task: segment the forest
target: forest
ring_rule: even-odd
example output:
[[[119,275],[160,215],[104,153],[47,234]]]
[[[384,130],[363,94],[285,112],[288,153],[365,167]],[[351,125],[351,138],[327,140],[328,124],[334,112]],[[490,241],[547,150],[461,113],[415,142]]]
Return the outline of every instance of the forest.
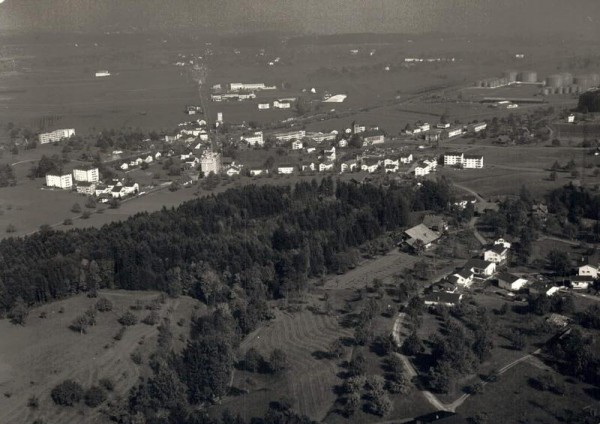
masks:
[[[133,290],[158,290],[173,294],[189,294],[213,305],[227,298],[232,291],[241,291],[249,304],[262,300],[286,296],[303,290],[308,278],[334,272],[344,272],[357,257],[355,248],[387,231],[398,230],[407,225],[409,211],[447,208],[451,193],[450,185],[444,180],[425,182],[416,190],[394,185],[382,187],[367,184],[343,183],[326,177],[319,185],[316,181],[297,183],[294,187],[247,186],[185,203],[178,207],[153,213],[141,213],[125,221],[108,225],[98,229],[76,229],[68,231],[44,230],[23,238],[9,238],[0,242],[0,311],[5,314],[17,303],[28,305],[39,304],[81,292],[103,288],[115,288]],[[255,317],[244,317],[244,331],[251,331]]]

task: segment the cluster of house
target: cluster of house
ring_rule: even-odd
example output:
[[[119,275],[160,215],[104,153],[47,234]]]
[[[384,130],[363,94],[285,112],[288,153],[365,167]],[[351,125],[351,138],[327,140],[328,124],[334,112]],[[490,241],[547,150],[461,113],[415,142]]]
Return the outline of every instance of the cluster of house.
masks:
[[[82,167],[73,169],[72,173],[58,174],[46,174],[46,186],[69,190],[75,188],[76,192],[85,195],[98,197],[102,202],[106,202],[112,198],[122,198],[139,192],[139,184],[132,182],[125,182],[116,180],[109,184],[105,185],[100,182],[99,171],[97,167]]]
[[[209,134],[207,128],[207,121],[200,119],[195,121],[180,123],[179,126],[181,127],[177,133],[173,135],[165,135],[165,142],[171,143],[179,141],[190,144],[200,141],[200,143],[209,144]],[[222,115],[216,121],[222,120]]]
[[[483,168],[483,155],[473,155],[465,154],[461,152],[448,152],[443,155],[444,166],[452,166],[459,167],[467,169],[476,169]]]
[[[474,258],[470,259],[461,269],[447,276],[437,283],[432,286],[432,292],[425,296],[424,301],[426,305],[441,305],[452,306],[460,302],[462,298],[462,293],[457,292],[459,288],[467,288],[477,281],[484,281],[489,279],[495,275],[499,268],[506,265],[511,244],[503,239],[497,239],[493,245],[485,249],[482,257]],[[502,288],[512,291],[519,291],[529,282],[525,279],[506,272],[502,272],[497,275],[498,284]]]
[[[278,99],[273,101],[272,106],[273,109],[283,109],[281,110],[291,109],[292,105],[296,100],[296,98],[284,98]],[[267,110],[271,109],[271,103],[267,102],[268,103],[258,103],[258,110]]]
[[[144,163],[149,165],[156,160],[159,160],[162,156],[162,152],[157,152],[154,154],[150,154],[145,157],[139,157],[128,162],[124,162],[118,167],[124,171],[128,170],[132,168],[139,167]]]
[[[483,122],[474,123],[464,126],[452,126],[448,123],[438,123],[434,128],[428,123],[417,122],[414,126],[407,125],[403,132],[405,135],[421,137],[430,142],[434,142],[451,139],[466,134],[475,134],[487,129],[487,123]]]

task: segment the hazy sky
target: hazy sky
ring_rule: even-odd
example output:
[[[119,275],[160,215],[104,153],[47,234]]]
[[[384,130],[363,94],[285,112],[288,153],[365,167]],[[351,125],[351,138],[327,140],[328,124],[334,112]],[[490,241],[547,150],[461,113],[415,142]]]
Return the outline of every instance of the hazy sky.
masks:
[[[0,6],[0,29],[84,31],[127,30],[135,27],[143,30],[193,27],[235,31],[270,29],[326,33],[345,32],[419,32],[430,31],[528,35],[561,32],[593,38],[600,36],[600,0],[161,0],[5,0]]]

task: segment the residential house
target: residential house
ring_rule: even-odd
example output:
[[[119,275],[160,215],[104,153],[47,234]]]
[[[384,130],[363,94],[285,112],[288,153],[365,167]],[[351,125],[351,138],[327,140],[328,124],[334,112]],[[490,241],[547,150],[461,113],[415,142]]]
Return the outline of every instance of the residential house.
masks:
[[[302,140],[297,139],[291,142],[291,149],[294,150],[300,150],[303,148],[303,144]]]
[[[436,128],[441,129],[446,129],[450,128],[450,124],[448,123],[438,123],[436,126]]]
[[[341,163],[340,168],[342,173],[345,172],[352,172],[358,169],[358,164],[356,160],[352,160]]]
[[[428,142],[437,142],[441,140],[442,135],[442,131],[440,130],[435,130],[428,132],[425,136],[425,140]]]
[[[252,133],[244,135],[241,136],[241,140],[245,141],[249,146],[263,146],[264,144],[263,132],[261,131],[257,131]]]
[[[500,245],[507,249],[510,249],[511,247],[511,243],[502,238],[500,238],[494,241],[494,245]]]
[[[73,180],[76,182],[99,182],[99,171],[97,167],[83,167],[81,168],[75,168],[73,171]]]
[[[71,174],[58,175],[52,174],[47,174],[45,178],[46,178],[46,185],[49,187],[56,187],[62,189],[71,189],[73,185],[73,179]]]
[[[464,154],[463,167],[466,169],[478,169],[483,168],[483,156],[481,155],[470,155],[466,154],[465,156]]]
[[[249,170],[251,176],[257,176],[269,174],[267,169],[263,169],[255,168]]]
[[[496,271],[496,263],[483,260],[479,259],[471,259],[465,264],[464,268],[472,271],[477,277],[482,278],[486,278],[492,276]]]
[[[300,167],[302,172],[308,172],[313,171],[313,173],[317,169],[316,165],[314,161],[309,161],[301,163]]]
[[[586,290],[591,286],[589,285],[593,284],[596,278],[591,275],[578,275],[571,277],[571,278],[570,282],[573,289],[581,289]]]
[[[595,255],[584,258],[578,266],[578,276],[590,276],[597,279],[600,272],[600,259]]]
[[[120,167],[121,170],[125,171],[129,169],[129,164],[125,163],[123,163]]]
[[[496,244],[490,248],[485,250],[483,256],[484,260],[489,262],[493,262],[499,265],[507,263],[509,249],[505,247],[501,244]]]
[[[367,158],[362,161],[361,168],[361,170],[370,173],[372,173],[378,170],[382,162],[380,159],[376,158]]]
[[[338,142],[338,147],[340,148],[344,148],[348,146],[348,140],[344,138],[341,138]]]
[[[221,171],[222,165],[222,158],[220,153],[208,150],[203,153],[200,159],[200,164],[201,170],[205,176],[209,175],[211,173],[217,174]]]
[[[92,182],[80,182],[79,184],[78,182],[76,189],[77,193],[83,194],[91,196],[95,195],[96,191],[96,183]]]
[[[420,161],[416,166],[414,170],[415,175],[416,177],[429,175],[428,174],[432,171],[428,164],[424,163],[426,162]]]
[[[154,158],[155,160],[159,160],[162,156],[162,153],[161,152],[157,152],[156,154],[155,152]]]
[[[383,162],[383,164],[384,166],[393,165],[398,167],[400,164],[400,160],[396,158],[397,159],[391,158],[385,158]]]
[[[423,224],[419,224],[405,231],[404,233],[407,237],[405,242],[412,248],[416,250],[420,244],[425,250],[432,246],[432,244],[440,238],[439,233],[433,231],[424,225]]]
[[[464,209],[470,204],[475,205],[477,201],[476,197],[471,195],[466,195],[454,202],[453,205],[459,208],[460,209]]]
[[[459,271],[451,275],[449,278],[454,284],[465,287],[470,287],[474,280],[474,274],[470,269],[464,268]]]
[[[430,306],[442,305],[450,307],[459,304],[461,300],[463,295],[458,293],[435,292],[424,296],[423,300],[424,300],[425,305]]]
[[[497,278],[499,287],[510,291],[518,291],[524,288],[527,284],[528,280],[524,278],[516,276],[507,272],[503,272],[498,274]]]
[[[443,159],[445,167],[446,166],[458,166],[456,165],[462,166],[463,164],[464,158],[464,154],[460,152],[446,152],[448,153],[444,153]]]
[[[333,171],[334,167],[334,163],[330,161],[328,162],[320,163],[319,166],[319,172],[322,172]]]
[[[399,167],[400,166],[391,164],[389,165],[384,165],[384,169],[383,167],[385,173],[397,173],[399,169]]]
[[[324,159],[325,159],[328,161],[335,161],[336,159],[336,148],[334,147],[329,148],[331,149],[324,149],[323,154]]]
[[[231,177],[232,176],[240,175],[241,171],[242,171],[243,165],[233,163],[227,167],[225,171],[225,174]]]
[[[152,155],[148,155],[144,160],[145,163],[148,164],[152,163],[154,160],[153,156]]]
[[[278,167],[277,170],[279,174],[290,174],[294,173],[295,167],[294,165],[288,164],[283,164]]]
[[[413,155],[409,153],[408,155],[401,155],[400,158],[400,162],[403,164],[408,164],[412,163],[413,159]]]
[[[434,284],[431,288],[433,292],[440,292],[455,293],[458,289],[457,285],[453,282],[447,278],[445,278]]]

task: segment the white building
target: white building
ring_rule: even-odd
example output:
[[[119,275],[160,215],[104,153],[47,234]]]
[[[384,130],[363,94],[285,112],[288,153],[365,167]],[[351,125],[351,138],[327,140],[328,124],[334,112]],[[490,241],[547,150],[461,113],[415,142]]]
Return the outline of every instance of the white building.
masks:
[[[331,147],[331,149],[324,149],[323,154],[323,155],[328,161],[332,161],[336,160],[336,149],[335,147]]]
[[[75,129],[58,129],[48,133],[43,133],[39,134],[39,140],[40,144],[45,144],[59,141],[66,138],[69,138],[75,135]]]
[[[285,141],[298,140],[304,138],[306,135],[306,131],[302,130],[297,130],[299,131],[295,131],[278,133],[273,134],[274,138],[280,141]]]
[[[291,165],[285,164],[287,165],[282,165],[277,168],[278,173],[281,174],[290,174],[294,173],[295,167],[292,165]]]
[[[448,129],[446,133],[447,138],[453,138],[462,135],[463,131],[462,128],[456,128],[452,129]]]
[[[373,158],[366,158],[368,159],[364,159],[362,164],[361,165],[361,170],[369,173],[373,173],[378,170],[382,163],[383,162],[379,159]]]
[[[254,145],[263,146],[264,144],[264,139],[263,132],[261,131],[256,131],[251,134],[245,135],[244,135],[240,138],[245,141],[250,146],[256,146]]]
[[[342,173],[345,172],[351,172],[355,171],[358,167],[358,164],[356,160],[350,160],[352,161],[343,162],[340,166],[340,170]]]
[[[413,155],[411,154],[407,154],[409,155],[400,156],[400,162],[403,164],[410,164],[413,160]]]
[[[107,70],[100,70],[95,73],[95,77],[99,78],[103,77],[107,77],[111,75],[109,71]]]
[[[270,109],[270,104],[268,103],[259,103],[258,105],[258,109],[261,110],[266,110]]]
[[[78,184],[77,185],[76,189],[77,193],[78,193],[91,196],[95,195],[96,191],[96,183],[90,182],[82,182]]]
[[[49,187],[55,187],[63,189],[69,189],[73,187],[73,182],[72,175],[70,174],[59,175],[47,174],[46,177],[46,185]]]
[[[202,156],[200,160],[201,170],[204,174],[206,176],[211,173],[218,174],[221,170],[221,154],[216,152],[206,151]]]
[[[478,169],[483,168],[483,156],[481,155],[464,155],[464,158],[463,167],[467,169]]]
[[[575,116],[574,114],[570,114],[569,116],[568,114],[567,121],[569,123],[574,123],[575,121]]]
[[[363,135],[363,146],[369,146],[373,145],[382,144],[385,142],[385,136],[380,132],[365,132]]]
[[[443,157],[445,166],[450,166],[463,165],[464,155],[463,153],[455,152],[446,152]]]
[[[264,169],[250,169],[249,171],[251,176],[257,176],[265,174],[265,175],[268,174],[268,170]]]
[[[497,278],[499,287],[511,291],[519,291],[528,284],[528,280],[508,273],[500,273]]]
[[[430,166],[424,162],[419,162],[416,166],[414,172],[417,177],[421,176],[425,176],[429,174],[431,170]]]
[[[275,100],[273,103],[273,107],[276,109],[289,109],[291,108],[291,104],[290,102],[280,101]]]
[[[320,163],[319,166],[319,172],[323,172],[332,171],[334,167],[334,163],[332,162],[327,162],[325,163]]]
[[[85,182],[94,183],[99,181],[99,173],[98,168],[87,167],[85,168],[75,168],[73,171],[73,178],[75,182]]]

